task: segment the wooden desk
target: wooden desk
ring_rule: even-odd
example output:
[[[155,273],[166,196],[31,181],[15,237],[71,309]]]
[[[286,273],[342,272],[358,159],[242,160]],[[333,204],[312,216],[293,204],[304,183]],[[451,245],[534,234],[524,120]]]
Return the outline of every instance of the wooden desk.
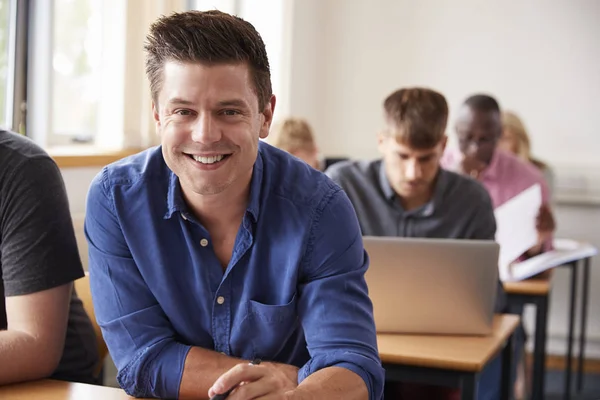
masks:
[[[504,282],[503,284],[505,291],[509,294],[541,295],[541,296],[549,294],[551,287],[552,269],[538,276],[525,280],[517,282]]]
[[[0,399],[5,400],[30,400],[34,399],[53,400],[129,400],[134,399],[120,389],[92,385],[51,380],[42,380],[38,381],[30,382],[4,386],[0,386]]]
[[[534,304],[536,307],[536,318],[534,340],[534,357],[532,391],[532,400],[541,400],[544,398],[546,350],[548,315],[548,306],[551,287],[552,270],[548,271],[533,278],[517,282],[506,282],[503,284],[507,295],[509,304],[520,306],[527,304]]]
[[[406,381],[441,385],[461,388],[462,399],[475,399],[477,395],[477,380],[479,374],[498,353],[503,350],[502,385],[502,399],[508,399],[511,391],[510,378],[510,366],[512,354],[512,337],[519,324],[520,318],[515,315],[496,315],[494,319],[494,325],[493,334],[489,336],[455,336],[379,334],[377,336],[380,357],[386,370],[386,379],[392,381]]]

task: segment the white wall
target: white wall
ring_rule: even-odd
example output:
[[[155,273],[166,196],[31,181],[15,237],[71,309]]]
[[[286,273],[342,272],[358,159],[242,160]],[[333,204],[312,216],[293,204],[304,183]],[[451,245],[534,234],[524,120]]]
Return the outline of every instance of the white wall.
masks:
[[[360,1],[323,0],[319,7],[325,22],[315,30],[322,33],[315,44],[319,51],[296,54],[297,58],[316,56],[321,73],[320,90],[309,97],[309,101],[316,101],[321,113],[315,121],[318,126],[323,149],[338,153],[340,147],[350,155],[359,157],[375,155],[375,146],[365,149],[365,140],[380,127],[382,99],[391,91],[402,86],[423,85],[437,89],[446,95],[453,111],[467,95],[481,90],[495,94],[503,106],[516,110],[525,118],[533,136],[535,149],[539,156],[555,164],[570,164],[587,167],[600,165],[593,145],[600,146],[594,117],[600,107],[600,29],[600,2],[593,0],[534,0],[527,2],[497,0],[482,2],[475,0],[448,1],[444,0],[388,0]],[[312,35],[313,26],[295,28],[302,35]],[[570,139],[569,152],[564,151],[565,139]],[[571,158],[575,151],[577,160]]]
[[[591,206],[557,204],[556,209],[558,224],[557,236],[588,240],[600,247],[600,159],[597,155],[600,144],[597,117],[600,106],[600,2],[593,0],[531,0],[525,3],[514,0],[419,0],[304,0],[295,2],[293,23],[290,109],[294,114],[308,118],[315,130],[321,150],[327,155],[344,155],[356,158],[376,157],[375,135],[382,125],[382,103],[385,96],[397,88],[414,85],[427,86],[443,92],[451,107],[451,122],[457,108],[467,95],[482,91],[494,94],[503,106],[521,114],[531,132],[535,154],[555,167],[561,197],[575,197],[577,201],[596,203]],[[551,301],[549,351],[563,355],[567,325],[568,272],[560,269],[556,273]],[[600,258],[593,261],[592,285],[589,315],[589,355],[600,358]],[[532,314],[528,311],[526,323],[532,328]],[[451,123],[448,130],[450,137],[454,136]]]

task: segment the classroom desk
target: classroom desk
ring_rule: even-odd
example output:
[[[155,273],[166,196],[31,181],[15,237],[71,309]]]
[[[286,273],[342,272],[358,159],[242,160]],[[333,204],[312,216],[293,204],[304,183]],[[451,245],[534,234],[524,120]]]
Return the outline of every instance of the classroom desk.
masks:
[[[0,386],[0,399],[5,400],[30,400],[34,399],[53,400],[129,400],[134,399],[127,395],[123,390],[114,388],[53,380],[41,380],[4,386]]]
[[[533,278],[517,282],[504,282],[504,287],[507,294],[509,303],[521,305],[532,304],[536,305],[536,316],[534,342],[534,357],[532,391],[532,400],[541,400],[544,398],[546,350],[548,315],[549,295],[551,287],[551,283],[552,271],[551,270]]]
[[[378,334],[377,338],[380,357],[386,370],[386,380],[434,384],[445,386],[461,388],[461,396],[462,400],[475,399],[477,395],[477,381],[480,373],[494,357],[502,351],[503,356],[502,375],[502,399],[509,399],[511,391],[510,378],[510,365],[512,354],[513,335],[519,324],[520,318],[515,315],[495,315],[493,334],[489,336],[457,336],[390,334]]]

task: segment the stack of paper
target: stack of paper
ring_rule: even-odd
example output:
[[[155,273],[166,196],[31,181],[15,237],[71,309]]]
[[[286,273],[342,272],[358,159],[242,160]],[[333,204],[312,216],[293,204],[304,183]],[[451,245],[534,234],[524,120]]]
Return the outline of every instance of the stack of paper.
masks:
[[[535,184],[495,209],[495,215],[497,227],[496,236],[496,241],[500,244],[499,267],[499,275],[502,280],[507,280],[510,276],[510,264],[532,247],[538,243],[538,234],[536,228],[536,219],[542,203],[542,194],[540,184]]]
[[[596,255],[598,251],[596,247],[588,243],[565,239],[556,239],[554,242],[554,250],[544,253],[521,262],[512,264],[507,275],[500,278],[504,281],[518,281],[526,279],[552,268]]]

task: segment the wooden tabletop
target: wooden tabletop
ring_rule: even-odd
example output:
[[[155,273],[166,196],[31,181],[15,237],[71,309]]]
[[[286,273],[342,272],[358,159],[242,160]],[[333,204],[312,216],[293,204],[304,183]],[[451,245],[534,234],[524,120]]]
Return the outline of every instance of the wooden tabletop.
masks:
[[[37,381],[17,384],[4,386],[0,386],[0,399],[5,400],[31,400],[35,399],[46,400],[129,400],[134,399],[120,389],[78,383],[74,383],[52,380],[41,380]]]
[[[378,334],[377,336],[380,358],[385,363],[401,364],[405,365],[456,370],[460,371],[477,372],[481,371],[488,362],[502,347],[506,340],[518,326],[520,318],[516,315],[496,315],[493,322],[494,326],[492,336],[452,336],[428,335]]]
[[[543,296],[548,294],[551,288],[552,269],[534,277],[526,280],[515,282],[505,282],[503,283],[505,291],[509,294],[517,294],[530,295]]]

